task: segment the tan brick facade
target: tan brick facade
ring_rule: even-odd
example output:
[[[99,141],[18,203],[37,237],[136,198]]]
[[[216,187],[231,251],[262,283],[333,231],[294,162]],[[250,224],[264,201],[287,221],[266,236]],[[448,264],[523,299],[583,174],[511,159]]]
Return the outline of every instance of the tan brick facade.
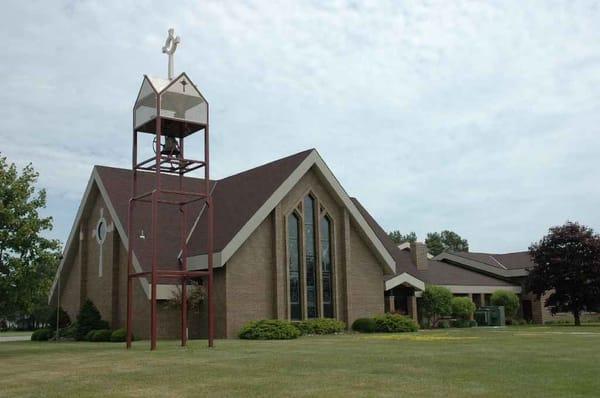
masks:
[[[326,214],[332,223],[333,291],[334,317],[350,324],[358,317],[371,316],[384,312],[383,281],[382,267],[361,231],[344,206],[316,172],[310,169],[260,224],[222,268],[215,269],[214,282],[217,337],[236,337],[242,325],[251,320],[262,319],[289,319],[286,219],[309,192],[314,197],[319,214]],[[74,320],[84,298],[90,298],[113,329],[125,326],[127,296],[127,251],[110,215],[109,206],[94,186],[81,219],[81,240],[77,240],[76,254],[67,266],[60,294],[61,304]],[[149,337],[150,302],[141,282],[134,280],[134,314],[133,332],[136,337],[144,339]],[[180,313],[160,303],[158,307],[159,338],[178,338],[180,334]],[[206,304],[199,314],[189,312],[189,337],[206,337]],[[101,245],[96,238],[98,221],[102,217],[108,226],[106,238]],[[317,277],[318,303],[322,303],[322,279]],[[315,227],[317,247],[319,253],[319,230]]]

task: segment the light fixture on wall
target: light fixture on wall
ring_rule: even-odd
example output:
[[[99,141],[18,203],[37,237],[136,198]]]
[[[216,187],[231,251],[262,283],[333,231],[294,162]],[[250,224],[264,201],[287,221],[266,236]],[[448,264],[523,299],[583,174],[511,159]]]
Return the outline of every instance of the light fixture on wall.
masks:
[[[146,237],[144,233],[144,231],[143,228],[140,232],[139,239],[144,239],[145,241]]]

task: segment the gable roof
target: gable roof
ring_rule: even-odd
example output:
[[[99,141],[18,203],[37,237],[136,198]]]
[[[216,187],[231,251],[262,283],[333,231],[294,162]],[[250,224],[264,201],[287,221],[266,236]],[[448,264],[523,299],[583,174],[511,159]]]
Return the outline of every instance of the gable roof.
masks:
[[[214,213],[214,240],[213,245],[214,252],[221,252],[231,240],[235,237],[248,221],[283,183],[314,150],[307,150],[254,168],[225,178],[218,181],[213,192],[213,199],[215,204]],[[207,252],[207,214],[203,211],[196,221],[196,226],[190,235],[188,252],[191,257]]]
[[[437,255],[434,259],[436,260],[459,265],[460,266],[486,273],[492,276],[497,276],[505,278],[512,278],[523,277],[528,274],[528,270],[535,266],[530,257],[528,252],[519,252],[502,254],[498,254],[471,252],[447,252]]]
[[[315,150],[311,149],[266,164],[210,183],[214,201],[214,241],[215,267],[222,266],[308,170],[314,167],[338,196],[339,200],[347,207],[352,219],[356,222],[380,261],[386,273],[394,273],[394,261],[356,207]],[[49,298],[51,300],[59,276],[62,272],[75,235],[93,186],[97,187],[106,205],[127,250],[129,240],[127,234],[127,215],[131,189],[132,170],[101,166],[95,166],[93,170],[73,225]],[[162,268],[178,268],[177,260],[180,254],[179,215],[177,206],[159,206],[160,229],[159,234],[160,243],[159,261]],[[188,253],[190,269],[201,268],[205,262],[205,254],[207,245],[206,232],[207,216],[200,201],[187,206],[189,214],[200,214],[197,218],[187,217],[187,229],[192,231],[187,238],[189,243]],[[150,203],[136,203],[133,230],[136,237],[143,229],[147,239],[135,239],[134,256],[134,266],[137,272],[151,270],[151,254],[152,240]],[[154,173],[138,172],[137,194],[153,190]],[[204,180],[199,178],[183,177],[183,189],[192,192],[203,192]],[[163,174],[160,181],[165,189],[178,188],[179,176]],[[148,286],[145,278],[137,278],[143,282],[147,294]]]
[[[508,270],[521,269],[529,269],[534,267],[535,265],[531,258],[530,254],[526,251],[517,252],[502,254],[498,254],[475,252],[451,252],[456,256],[477,261],[496,267]]]
[[[355,203],[365,218],[396,262],[396,274],[385,278],[387,290],[404,283],[408,283],[415,288],[419,280],[424,285],[425,283],[439,285],[452,286],[487,286],[514,287],[516,284],[508,282],[504,279],[491,276],[481,272],[428,258],[428,269],[418,269],[412,259],[410,251],[410,245],[396,245],[385,231],[375,220],[356,198],[351,198]]]
[[[360,231],[376,255],[386,274],[395,273],[395,262],[363,215],[327,166],[316,150],[312,149],[218,181],[215,191],[215,228],[220,216],[228,222],[221,222],[223,230],[215,233],[215,267],[224,265],[250,235],[309,170],[313,169],[331,189],[335,196],[347,209],[352,219],[358,226]],[[192,234],[189,252],[191,256],[188,263],[191,269],[206,267],[206,240],[201,234],[206,228],[206,214],[201,214],[196,227]],[[217,237],[221,234],[227,236],[217,241]],[[221,193],[217,199],[217,192]]]

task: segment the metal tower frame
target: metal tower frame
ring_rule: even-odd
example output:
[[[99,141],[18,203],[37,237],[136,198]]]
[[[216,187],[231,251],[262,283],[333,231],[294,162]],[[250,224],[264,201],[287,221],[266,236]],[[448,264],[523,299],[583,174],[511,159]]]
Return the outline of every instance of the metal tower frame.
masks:
[[[190,129],[187,122],[175,121],[169,118],[161,117],[161,96],[158,92],[156,103],[155,151],[156,155],[138,163],[138,131],[134,125],[133,132],[131,197],[128,208],[128,261],[127,308],[127,348],[131,348],[132,338],[133,296],[133,279],[150,277],[151,296],[150,301],[151,309],[150,330],[151,350],[155,350],[157,343],[157,284],[162,280],[177,280],[181,287],[181,345],[186,346],[188,338],[187,333],[188,316],[187,301],[187,283],[194,278],[205,278],[207,283],[208,319],[208,346],[213,348],[214,342],[213,262],[213,229],[214,225],[213,214],[213,199],[211,194],[209,160],[209,139],[208,102],[206,102],[206,124],[200,126],[199,131],[204,132],[204,160],[193,160],[184,158],[184,139],[186,134],[179,135],[180,154],[176,155],[161,153],[160,145],[163,134],[163,121],[170,123],[182,123],[186,133],[192,134],[198,129]],[[158,208],[159,204],[178,206],[179,210],[181,257],[180,270],[161,269],[161,264],[158,264],[160,247]],[[207,215],[207,270],[197,271],[189,271],[187,259],[188,249],[186,225],[188,214],[186,205],[200,201],[205,203]],[[152,258],[151,271],[133,272],[133,257],[135,242],[133,235],[134,207],[137,202],[151,203],[152,213]],[[183,190],[183,178],[185,174],[204,167],[204,182],[202,192],[191,192]],[[149,191],[137,193],[138,173],[145,171],[154,172],[154,188]],[[178,189],[166,189],[161,186],[161,178],[163,174],[178,174],[179,182]],[[170,135],[167,131],[165,136]]]

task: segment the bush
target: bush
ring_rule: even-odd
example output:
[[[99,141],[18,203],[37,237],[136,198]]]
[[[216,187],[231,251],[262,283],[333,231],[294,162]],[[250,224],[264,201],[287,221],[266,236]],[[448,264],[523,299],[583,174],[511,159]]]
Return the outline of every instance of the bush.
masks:
[[[96,330],[91,330],[80,340],[88,341],[92,341],[93,337],[94,333],[95,335]]]
[[[65,312],[61,306],[59,309],[59,328],[62,329],[68,327],[71,323],[70,318],[66,311]],[[47,323],[51,329],[56,329],[56,323],[57,317],[56,310],[52,310],[46,320],[46,324]]]
[[[100,313],[95,306],[92,301],[87,299],[81,308],[77,318],[77,327],[75,335],[75,340],[86,340],[90,331],[97,330],[109,329],[109,326],[107,322],[101,319]]]
[[[121,328],[112,332],[110,339],[111,342],[125,342],[127,337],[127,332],[125,328]],[[133,333],[132,335],[132,341],[135,339]]]
[[[252,321],[243,326],[239,333],[239,338],[243,339],[268,340],[295,339],[301,335],[300,330],[289,322],[281,320],[261,320],[257,321]]]
[[[450,315],[452,310],[451,303],[453,296],[451,292],[446,288],[433,285],[427,285],[425,290],[422,295],[421,304],[424,316],[427,318],[429,325],[435,324],[440,317]]]
[[[442,320],[438,322],[437,325],[438,328],[447,329],[445,328],[450,328],[450,322],[447,320]]]
[[[514,293],[509,291],[501,290],[496,290],[492,295],[490,301],[492,305],[497,306],[504,306],[505,315],[507,319],[512,319],[516,315],[520,305],[520,301],[518,296]]]
[[[383,315],[377,316],[374,319],[376,326],[376,332],[414,332],[418,330],[418,325],[412,319],[402,315],[396,314],[392,314],[388,313]]]
[[[294,322],[293,325],[298,328],[302,335],[318,335],[339,333],[344,331],[346,326],[343,322],[334,319],[328,318],[320,318],[318,319],[314,319],[306,320],[298,322]]]
[[[468,297],[454,297],[451,301],[452,311],[452,315],[460,319],[465,320],[469,319],[473,314],[476,308],[476,307],[472,300]]]
[[[76,326],[77,325],[73,324],[69,326],[64,328],[59,329],[58,334],[58,336],[54,328],[53,338],[54,340],[59,339],[73,339],[75,338],[76,330]]]
[[[469,320],[469,327],[477,327],[478,325],[476,320]]]
[[[43,329],[39,329],[33,332],[31,336],[31,340],[34,341],[47,341],[51,338],[53,334],[53,329],[44,328]]]
[[[358,318],[353,322],[352,326],[352,330],[363,333],[372,333],[376,331],[377,325],[374,319],[370,318]]]
[[[450,322],[451,327],[458,328],[466,328],[473,327],[470,325],[472,325],[470,320],[460,319],[455,319]],[[475,325],[476,327],[476,322]]]
[[[112,331],[109,329],[104,329],[100,330],[95,330],[91,337],[91,341],[98,342],[106,342],[111,341]]]

